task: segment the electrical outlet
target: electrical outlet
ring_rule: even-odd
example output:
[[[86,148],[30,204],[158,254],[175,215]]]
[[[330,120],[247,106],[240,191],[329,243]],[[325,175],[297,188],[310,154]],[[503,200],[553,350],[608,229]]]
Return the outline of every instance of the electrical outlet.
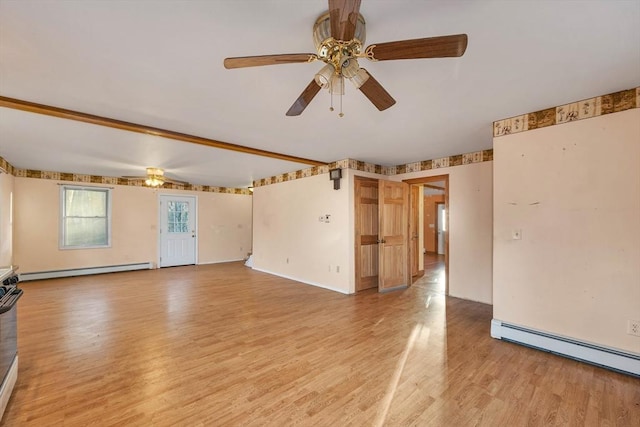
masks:
[[[633,320],[629,319],[628,322],[627,333],[630,335],[639,336],[640,338],[640,321],[638,320]]]

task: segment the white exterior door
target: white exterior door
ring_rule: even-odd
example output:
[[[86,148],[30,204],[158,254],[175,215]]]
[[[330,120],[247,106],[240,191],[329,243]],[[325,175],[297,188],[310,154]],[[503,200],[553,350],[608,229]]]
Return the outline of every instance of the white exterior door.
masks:
[[[160,267],[176,266],[183,265],[191,265],[196,263],[196,219],[197,205],[196,197],[192,196],[184,196],[160,195]]]

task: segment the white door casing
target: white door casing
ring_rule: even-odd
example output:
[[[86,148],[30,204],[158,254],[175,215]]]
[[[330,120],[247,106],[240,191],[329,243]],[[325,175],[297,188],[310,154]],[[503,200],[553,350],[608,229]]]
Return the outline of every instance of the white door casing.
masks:
[[[197,198],[192,196],[159,195],[159,201],[160,223],[159,233],[160,251],[160,267],[164,267],[196,264],[197,231],[196,227],[197,221]]]

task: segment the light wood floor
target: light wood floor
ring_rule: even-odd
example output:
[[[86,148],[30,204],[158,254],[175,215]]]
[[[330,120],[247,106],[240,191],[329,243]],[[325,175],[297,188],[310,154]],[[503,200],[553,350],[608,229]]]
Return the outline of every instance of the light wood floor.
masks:
[[[458,426],[473,425],[496,426],[546,425],[637,426],[640,419],[640,379],[489,338],[492,306],[446,297],[426,277],[408,290],[384,294],[368,291],[348,296],[253,271],[238,263],[226,264],[176,268],[24,283],[25,294],[19,303],[19,377],[2,422],[6,426],[132,426],[208,426],[261,425],[376,426],[383,425]]]

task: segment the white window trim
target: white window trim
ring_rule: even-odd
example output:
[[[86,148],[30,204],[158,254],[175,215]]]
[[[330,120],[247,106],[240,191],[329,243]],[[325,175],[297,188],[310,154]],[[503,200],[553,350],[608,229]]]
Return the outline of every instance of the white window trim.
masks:
[[[112,188],[108,187],[89,186],[67,185],[60,185],[60,192],[59,215],[59,250],[66,250],[89,249],[102,249],[111,247],[112,219]],[[65,227],[65,189],[81,190],[104,191],[107,193],[107,243],[104,245],[73,245],[75,246],[64,245]]]

